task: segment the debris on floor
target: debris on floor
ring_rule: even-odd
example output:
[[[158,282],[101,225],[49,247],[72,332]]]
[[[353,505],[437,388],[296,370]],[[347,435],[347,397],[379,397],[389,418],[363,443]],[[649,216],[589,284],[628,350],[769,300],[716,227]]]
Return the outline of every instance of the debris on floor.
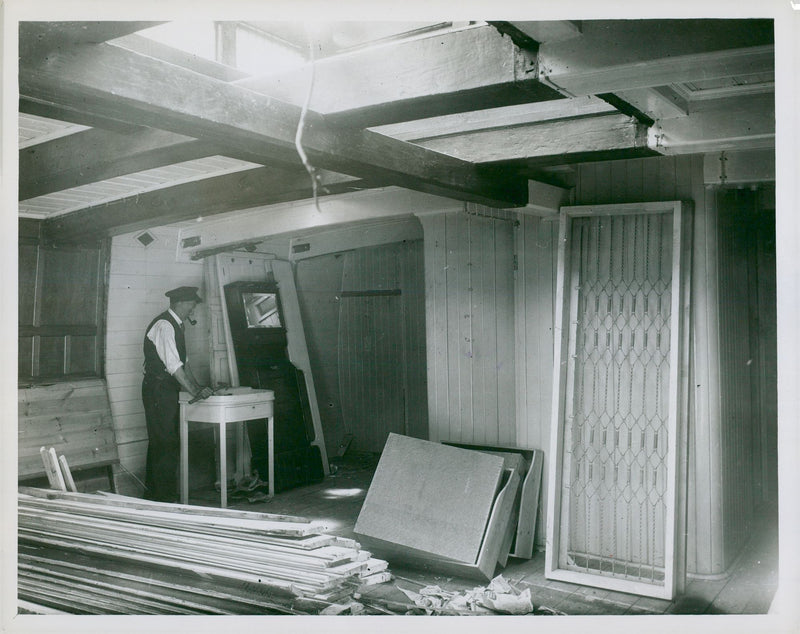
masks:
[[[529,614],[534,611],[529,587],[521,591],[510,584],[502,575],[497,575],[488,586],[477,587],[463,592],[446,591],[436,585],[432,586],[427,586],[416,592],[400,588],[399,589],[420,608],[433,612],[443,610],[481,614],[509,614],[518,615]]]

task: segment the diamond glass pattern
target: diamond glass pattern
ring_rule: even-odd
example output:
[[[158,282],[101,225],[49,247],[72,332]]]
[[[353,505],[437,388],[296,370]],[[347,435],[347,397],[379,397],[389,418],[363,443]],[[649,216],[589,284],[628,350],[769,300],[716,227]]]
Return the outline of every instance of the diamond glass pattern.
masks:
[[[572,219],[572,261],[571,304],[577,308],[571,346],[574,351],[564,434],[561,568],[652,583],[664,582],[667,461],[669,404],[670,328],[672,257],[672,213],[581,217]]]

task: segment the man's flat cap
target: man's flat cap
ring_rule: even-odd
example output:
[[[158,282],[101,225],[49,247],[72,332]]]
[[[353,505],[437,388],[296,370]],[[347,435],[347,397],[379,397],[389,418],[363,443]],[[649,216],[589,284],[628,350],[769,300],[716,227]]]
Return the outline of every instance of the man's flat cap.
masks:
[[[166,292],[165,294],[172,302],[193,301],[199,303],[203,300],[197,295],[198,287],[181,286]]]

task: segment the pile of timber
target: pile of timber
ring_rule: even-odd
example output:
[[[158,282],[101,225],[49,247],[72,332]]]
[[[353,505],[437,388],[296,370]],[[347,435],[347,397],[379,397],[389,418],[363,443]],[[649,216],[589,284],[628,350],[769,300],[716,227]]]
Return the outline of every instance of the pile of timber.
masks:
[[[333,603],[347,600],[360,585],[387,578],[387,562],[373,558],[353,540],[327,534],[322,523],[298,517],[254,512],[160,503],[109,494],[87,494],[22,487],[18,497],[19,547],[18,595],[21,601],[67,612],[85,614],[315,614]]]

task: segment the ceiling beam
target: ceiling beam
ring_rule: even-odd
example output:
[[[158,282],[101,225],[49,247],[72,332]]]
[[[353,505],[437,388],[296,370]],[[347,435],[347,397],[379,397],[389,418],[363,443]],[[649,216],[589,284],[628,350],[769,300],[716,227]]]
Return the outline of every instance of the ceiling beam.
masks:
[[[19,26],[19,53],[21,58],[32,59],[42,58],[51,52],[75,46],[103,43],[121,37],[161,24],[161,22],[117,21],[76,22],[54,21],[20,21]]]
[[[131,133],[121,133],[93,128],[27,147],[19,151],[19,200],[25,200],[50,193],[170,164],[220,154],[219,148],[192,138],[164,131],[147,128]]]
[[[473,162],[484,163],[503,162],[508,165],[533,166],[637,157],[656,153],[648,146],[648,127],[628,116],[617,113],[604,114],[570,119],[547,121],[535,124],[480,130],[449,136],[415,140],[418,145]]]
[[[689,116],[664,120],[651,130],[651,136],[657,136],[658,149],[660,153],[671,155],[721,151],[726,150],[739,150],[775,148],[775,99],[772,93],[747,95],[734,100],[726,99],[695,103]]]
[[[580,36],[581,32],[581,22],[565,20],[548,20],[540,21],[491,22],[491,24],[501,31],[513,36],[523,48],[527,37],[528,45],[533,41],[537,47],[541,43],[560,41]]]
[[[403,140],[409,141],[459,135],[493,129],[544,123],[558,119],[568,119],[593,115],[617,113],[616,109],[602,99],[591,97],[574,98],[501,107],[455,114],[381,126],[372,128],[377,132]]]
[[[28,114],[80,125],[100,128],[121,133],[130,133],[137,130],[142,130],[143,127],[109,117],[101,117],[75,109],[62,107],[48,102],[44,102],[20,96],[18,100],[20,113]]]
[[[115,40],[113,44],[134,52],[151,57],[156,58],[201,74],[228,82],[248,77],[248,73],[231,66],[210,60],[134,33]]]
[[[276,162],[296,164],[300,161],[294,144],[302,109],[260,94],[106,44],[100,44],[53,52],[46,60],[31,63],[24,59],[20,63],[19,89],[22,96],[106,117],[122,119],[227,146],[257,158],[266,165]],[[500,173],[365,130],[344,129],[330,125],[322,116],[310,111],[306,113],[302,147],[314,166],[363,178],[435,194],[497,207],[521,206],[527,202],[527,185],[521,178],[511,181]]]
[[[311,180],[303,168],[260,167],[153,190],[46,219],[43,223],[43,235],[46,240],[57,243],[76,243],[95,240],[101,235],[116,235],[144,228],[204,217],[251,207],[312,197]],[[361,189],[368,186],[354,178],[341,176],[335,180],[330,180],[318,193],[322,195],[335,194]]]
[[[603,20],[583,22],[581,36],[566,40],[549,42],[539,45],[539,78],[567,96],[575,96],[668,85],[675,82],[695,81],[774,71],[773,25],[771,20]]]
[[[492,27],[484,25],[389,44],[343,55],[320,59],[299,69],[237,81],[237,85],[301,106],[306,100],[313,73],[313,87],[309,107],[337,124],[359,127],[367,127],[505,105],[560,99],[561,95],[539,81],[535,55],[522,49]]]

